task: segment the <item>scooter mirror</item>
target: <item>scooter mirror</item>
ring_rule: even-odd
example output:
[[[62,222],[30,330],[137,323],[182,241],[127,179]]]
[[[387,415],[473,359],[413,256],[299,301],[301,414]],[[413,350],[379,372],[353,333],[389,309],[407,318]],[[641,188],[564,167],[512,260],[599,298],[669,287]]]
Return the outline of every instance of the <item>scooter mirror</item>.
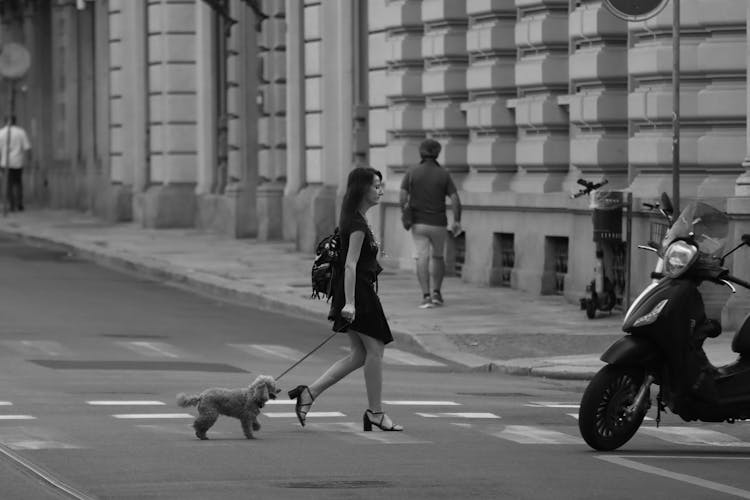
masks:
[[[743,243],[746,245],[750,246],[750,234],[743,234],[741,238]]]
[[[662,209],[665,213],[670,214],[672,214],[674,210],[671,201],[670,197],[664,192],[663,193],[662,191],[660,204]]]

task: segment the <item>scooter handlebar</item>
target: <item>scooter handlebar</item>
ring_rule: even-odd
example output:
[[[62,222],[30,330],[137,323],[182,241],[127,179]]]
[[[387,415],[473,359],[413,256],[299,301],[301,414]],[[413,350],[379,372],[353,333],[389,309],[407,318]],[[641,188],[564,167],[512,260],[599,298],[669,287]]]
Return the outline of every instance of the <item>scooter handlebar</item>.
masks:
[[[728,274],[727,274],[723,276],[722,275],[722,279],[741,286],[747,289],[750,289],[750,282],[741,279]]]

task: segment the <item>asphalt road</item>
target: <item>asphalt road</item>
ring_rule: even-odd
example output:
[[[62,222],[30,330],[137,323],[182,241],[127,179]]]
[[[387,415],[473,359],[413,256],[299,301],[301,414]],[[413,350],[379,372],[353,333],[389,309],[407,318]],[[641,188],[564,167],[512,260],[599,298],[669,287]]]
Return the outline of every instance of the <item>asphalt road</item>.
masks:
[[[329,334],[328,324],[283,317],[100,268],[53,250],[26,247],[15,241],[0,239],[0,319],[0,499],[96,498],[123,499],[450,498],[536,499],[661,498],[750,498],[750,479],[745,471],[750,459],[750,431],[745,424],[686,424],[669,414],[658,431],[650,420],[624,448],[608,455],[590,451],[579,437],[575,415],[584,383],[482,373],[464,373],[440,360],[395,346],[386,350],[385,400],[388,413],[407,429],[404,433],[362,432],[361,415],[367,404],[361,372],[355,373],[317,400],[305,429],[298,426],[289,400],[266,406],[256,440],[244,440],[238,422],[223,417],[209,433],[210,441],[197,441],[190,426],[191,412],[173,404],[177,392],[196,392],[212,386],[235,387],[246,385],[258,374],[277,375]],[[310,381],[346,350],[345,338],[336,338],[281,380],[284,389]]]

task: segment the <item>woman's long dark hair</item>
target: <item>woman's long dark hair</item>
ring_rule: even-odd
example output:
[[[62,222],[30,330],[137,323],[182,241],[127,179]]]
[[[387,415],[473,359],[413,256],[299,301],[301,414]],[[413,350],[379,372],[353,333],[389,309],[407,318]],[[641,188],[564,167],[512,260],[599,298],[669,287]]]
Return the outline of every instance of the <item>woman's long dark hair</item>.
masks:
[[[347,182],[347,188],[343,198],[339,220],[339,227],[343,227],[344,223],[356,214],[356,212],[363,200],[366,193],[373,183],[375,177],[382,181],[382,176],[381,172],[371,167],[355,167],[349,174]]]

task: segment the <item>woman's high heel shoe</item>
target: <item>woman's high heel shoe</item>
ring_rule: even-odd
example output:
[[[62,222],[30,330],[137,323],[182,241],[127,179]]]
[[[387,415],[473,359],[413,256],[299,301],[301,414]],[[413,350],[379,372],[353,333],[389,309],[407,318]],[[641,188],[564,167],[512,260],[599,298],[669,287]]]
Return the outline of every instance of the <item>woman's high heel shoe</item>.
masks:
[[[290,399],[296,399],[295,412],[300,423],[304,428],[307,413],[308,413],[314,400],[314,398],[311,393],[308,386],[300,385],[295,388],[287,392]],[[309,402],[302,403],[302,399],[306,391]]]
[[[403,427],[392,423],[389,427],[384,426],[384,421],[386,417],[383,411],[378,412],[374,412],[368,409],[363,415],[363,431],[367,432],[372,430],[373,425],[384,431],[403,431]]]

